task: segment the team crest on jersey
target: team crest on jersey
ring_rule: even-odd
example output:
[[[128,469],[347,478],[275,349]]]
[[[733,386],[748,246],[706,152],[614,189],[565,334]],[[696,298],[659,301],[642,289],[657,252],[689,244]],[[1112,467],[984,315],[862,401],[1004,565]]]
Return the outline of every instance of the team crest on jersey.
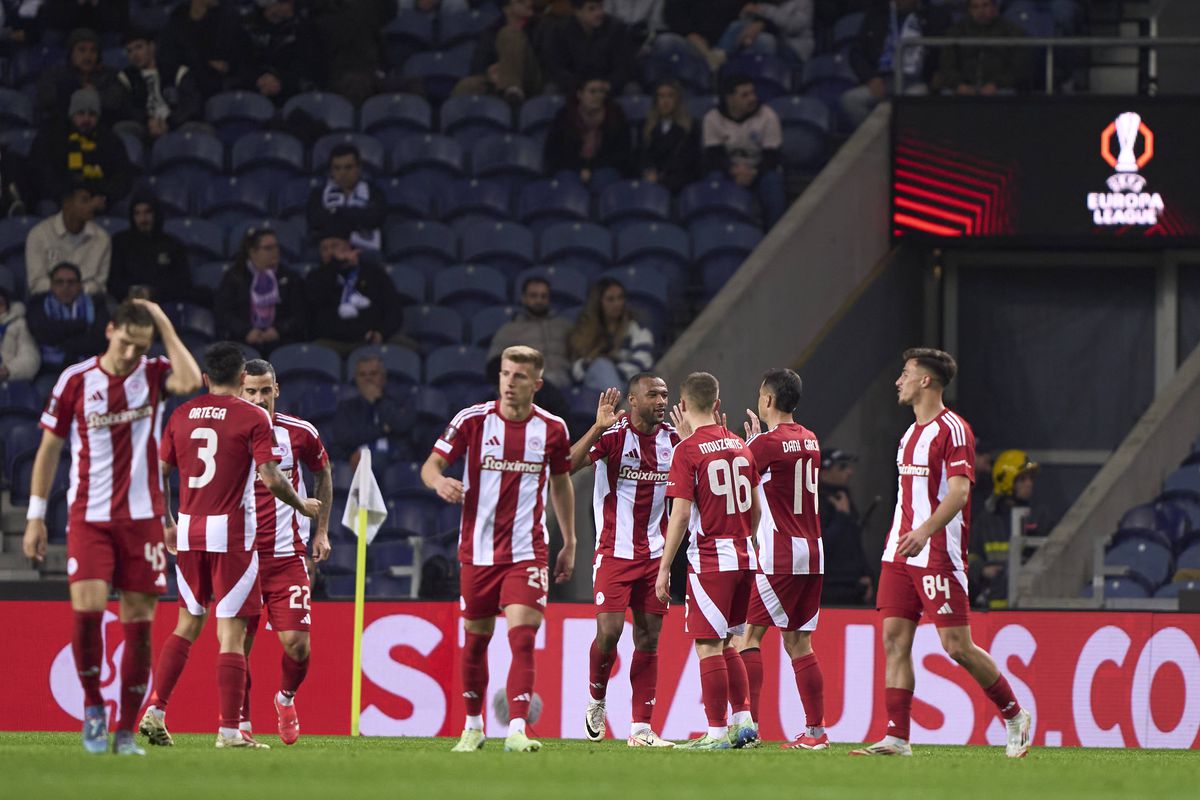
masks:
[[[670,461],[673,455],[673,451],[671,448],[663,447],[658,449],[658,457],[660,461]]]
[[[544,445],[543,441],[539,438],[534,438],[529,439],[528,444],[529,449],[535,451],[541,451]]]
[[[128,381],[127,386],[128,391],[135,394],[143,391],[146,387],[145,383],[139,376],[135,376]]]

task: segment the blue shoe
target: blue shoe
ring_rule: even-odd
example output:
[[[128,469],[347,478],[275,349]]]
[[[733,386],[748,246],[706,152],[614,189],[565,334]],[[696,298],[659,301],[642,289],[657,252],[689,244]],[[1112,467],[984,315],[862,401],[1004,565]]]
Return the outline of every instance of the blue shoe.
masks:
[[[113,752],[118,755],[125,756],[144,756],[147,752],[136,743],[133,731],[128,731],[118,730],[114,737]]]
[[[104,705],[85,707],[85,715],[82,732],[82,740],[84,748],[87,752],[94,754],[106,753],[108,749],[107,710]]]
[[[758,731],[756,727],[753,722],[742,724],[734,724],[730,726],[729,733],[729,738],[731,745],[734,749],[752,748],[758,746],[760,742]]]

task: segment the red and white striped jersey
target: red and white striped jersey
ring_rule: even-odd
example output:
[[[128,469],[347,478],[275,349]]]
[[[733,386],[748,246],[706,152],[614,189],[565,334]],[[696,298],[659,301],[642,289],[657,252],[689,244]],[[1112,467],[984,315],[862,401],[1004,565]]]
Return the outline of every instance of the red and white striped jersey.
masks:
[[[696,573],[706,573],[756,569],[756,557],[750,539],[752,535],[751,514],[752,493],[761,481],[754,457],[741,439],[722,426],[713,424],[701,427],[676,446],[670,469],[666,493],[668,498],[692,501],[688,530],[691,537],[688,548],[689,569]]]
[[[157,454],[161,432],[166,379],[171,369],[168,359],[142,357],[132,371],[124,376],[111,375],[100,366],[100,357],[93,357],[63,370],[55,385],[40,420],[40,427],[70,441],[69,520],[95,522],[149,519],[164,514],[162,483]]]
[[[961,417],[946,408],[926,425],[913,424],[901,439],[897,454],[899,480],[896,509],[882,560],[935,569],[962,571],[966,569],[971,508],[969,497],[966,505],[943,530],[936,531],[920,554],[910,558],[897,555],[899,537],[924,524],[947,494],[949,478],[962,475],[974,483],[975,441],[972,429]]]
[[[566,422],[535,405],[529,417],[519,422],[504,419],[497,401],[490,401],[459,411],[432,449],[451,463],[466,455],[459,555],[463,565],[485,566],[534,560],[541,564],[548,564],[548,535],[545,518],[549,473],[561,474],[570,472],[570,449]]]
[[[781,424],[766,432],[752,437],[746,442],[762,475],[758,490],[762,508],[758,532],[758,551],[759,571],[765,574],[822,574],[824,563],[817,492],[821,457],[819,443],[814,433],[794,422]]]
[[[160,460],[178,468],[180,475],[180,490],[177,541],[177,549],[213,552],[248,551],[253,549],[256,532],[255,478],[257,466],[267,462],[278,462],[281,456],[276,446],[269,414],[263,409],[239,397],[205,394],[185,403],[176,409],[168,420],[160,448]]]
[[[261,554],[281,557],[305,553],[310,534],[311,520],[300,514],[291,506],[276,497],[256,474],[254,484],[256,501],[257,531],[255,547]],[[315,426],[305,420],[276,412],[273,430],[281,470],[301,498],[307,498],[307,491],[301,473],[301,463],[313,474],[323,470],[330,461]]]
[[[660,424],[652,434],[643,434],[623,416],[592,446],[588,454],[595,466],[593,511],[597,535],[595,553],[623,559],[656,559],[662,556],[667,518],[665,512],[666,485],[674,449],[680,439],[675,429],[668,424]]]

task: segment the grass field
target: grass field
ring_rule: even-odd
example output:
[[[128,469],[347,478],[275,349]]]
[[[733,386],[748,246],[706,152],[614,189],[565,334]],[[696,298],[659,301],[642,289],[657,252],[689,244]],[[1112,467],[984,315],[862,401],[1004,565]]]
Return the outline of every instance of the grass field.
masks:
[[[952,798],[956,800],[1065,798],[1195,798],[1200,786],[1200,753],[1187,751],[1036,749],[1025,760],[1005,760],[1002,748],[920,746],[912,759],[847,758],[848,744],[822,753],[781,751],[772,743],[754,751],[678,752],[627,748],[622,742],[545,741],[546,748],[538,754],[507,754],[494,739],[481,754],[451,754],[452,740],[309,737],[286,749],[273,737],[260,737],[276,744],[270,752],[216,751],[210,735],[179,735],[172,749],[149,749],[146,759],[86,755],[76,734],[0,733],[0,785],[4,798],[60,797],[87,800],[118,798],[259,800],[266,797],[354,800],[373,798],[569,800],[583,797],[610,800],[789,797],[884,800]]]

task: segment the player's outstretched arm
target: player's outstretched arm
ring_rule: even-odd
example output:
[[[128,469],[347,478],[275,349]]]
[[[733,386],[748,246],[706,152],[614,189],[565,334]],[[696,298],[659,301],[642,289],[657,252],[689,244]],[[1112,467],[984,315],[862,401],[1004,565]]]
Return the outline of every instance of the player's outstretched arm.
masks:
[[[322,504],[320,500],[313,498],[301,498],[281,471],[277,462],[269,461],[258,466],[258,475],[274,496],[289,505],[308,518],[316,518],[320,512]]]
[[[445,501],[452,504],[461,504],[463,500],[463,486],[461,481],[444,475],[444,471],[448,468],[449,462],[437,452],[431,454],[423,465],[421,471],[421,476],[423,483]]]
[[[971,482],[966,476],[956,475],[949,478],[947,493],[929,518],[918,528],[899,537],[897,552],[903,556],[910,557],[918,555],[935,532],[943,529],[966,505],[970,496]]]
[[[181,339],[166,314],[158,304],[144,299],[135,299],[133,302],[146,308],[153,318],[157,330],[162,339],[167,356],[171,364],[171,372],[167,379],[166,386],[169,392],[175,395],[187,395],[201,388],[202,384],[201,370],[191,353]]]
[[[45,518],[48,496],[54,475],[57,469],[65,439],[43,429],[42,437],[35,459],[32,472],[29,505],[27,515],[27,523],[23,541],[23,553],[36,563],[41,563],[45,557],[47,542],[47,533]]]
[[[590,462],[588,454],[591,448],[600,439],[604,432],[614,425],[619,417],[617,411],[620,401],[620,389],[610,388],[600,394],[599,398],[595,423],[571,448],[571,474],[577,472]]]
[[[329,522],[331,510],[333,489],[332,484],[332,469],[329,463],[324,468],[314,475],[314,495],[321,503],[316,529],[310,547],[310,551],[314,562],[320,562],[329,557],[331,550],[328,533]]]
[[[661,602],[667,603],[670,599],[670,574],[671,566],[687,531],[687,527],[693,503],[689,500],[676,497],[672,499],[672,504],[662,558],[660,562],[659,572],[656,581],[656,594]]]
[[[573,485],[568,472],[550,475],[550,493],[558,524],[563,540],[563,547],[556,560],[554,574],[556,583],[564,583],[570,580],[574,570],[576,546],[574,523],[575,519],[575,502]]]

